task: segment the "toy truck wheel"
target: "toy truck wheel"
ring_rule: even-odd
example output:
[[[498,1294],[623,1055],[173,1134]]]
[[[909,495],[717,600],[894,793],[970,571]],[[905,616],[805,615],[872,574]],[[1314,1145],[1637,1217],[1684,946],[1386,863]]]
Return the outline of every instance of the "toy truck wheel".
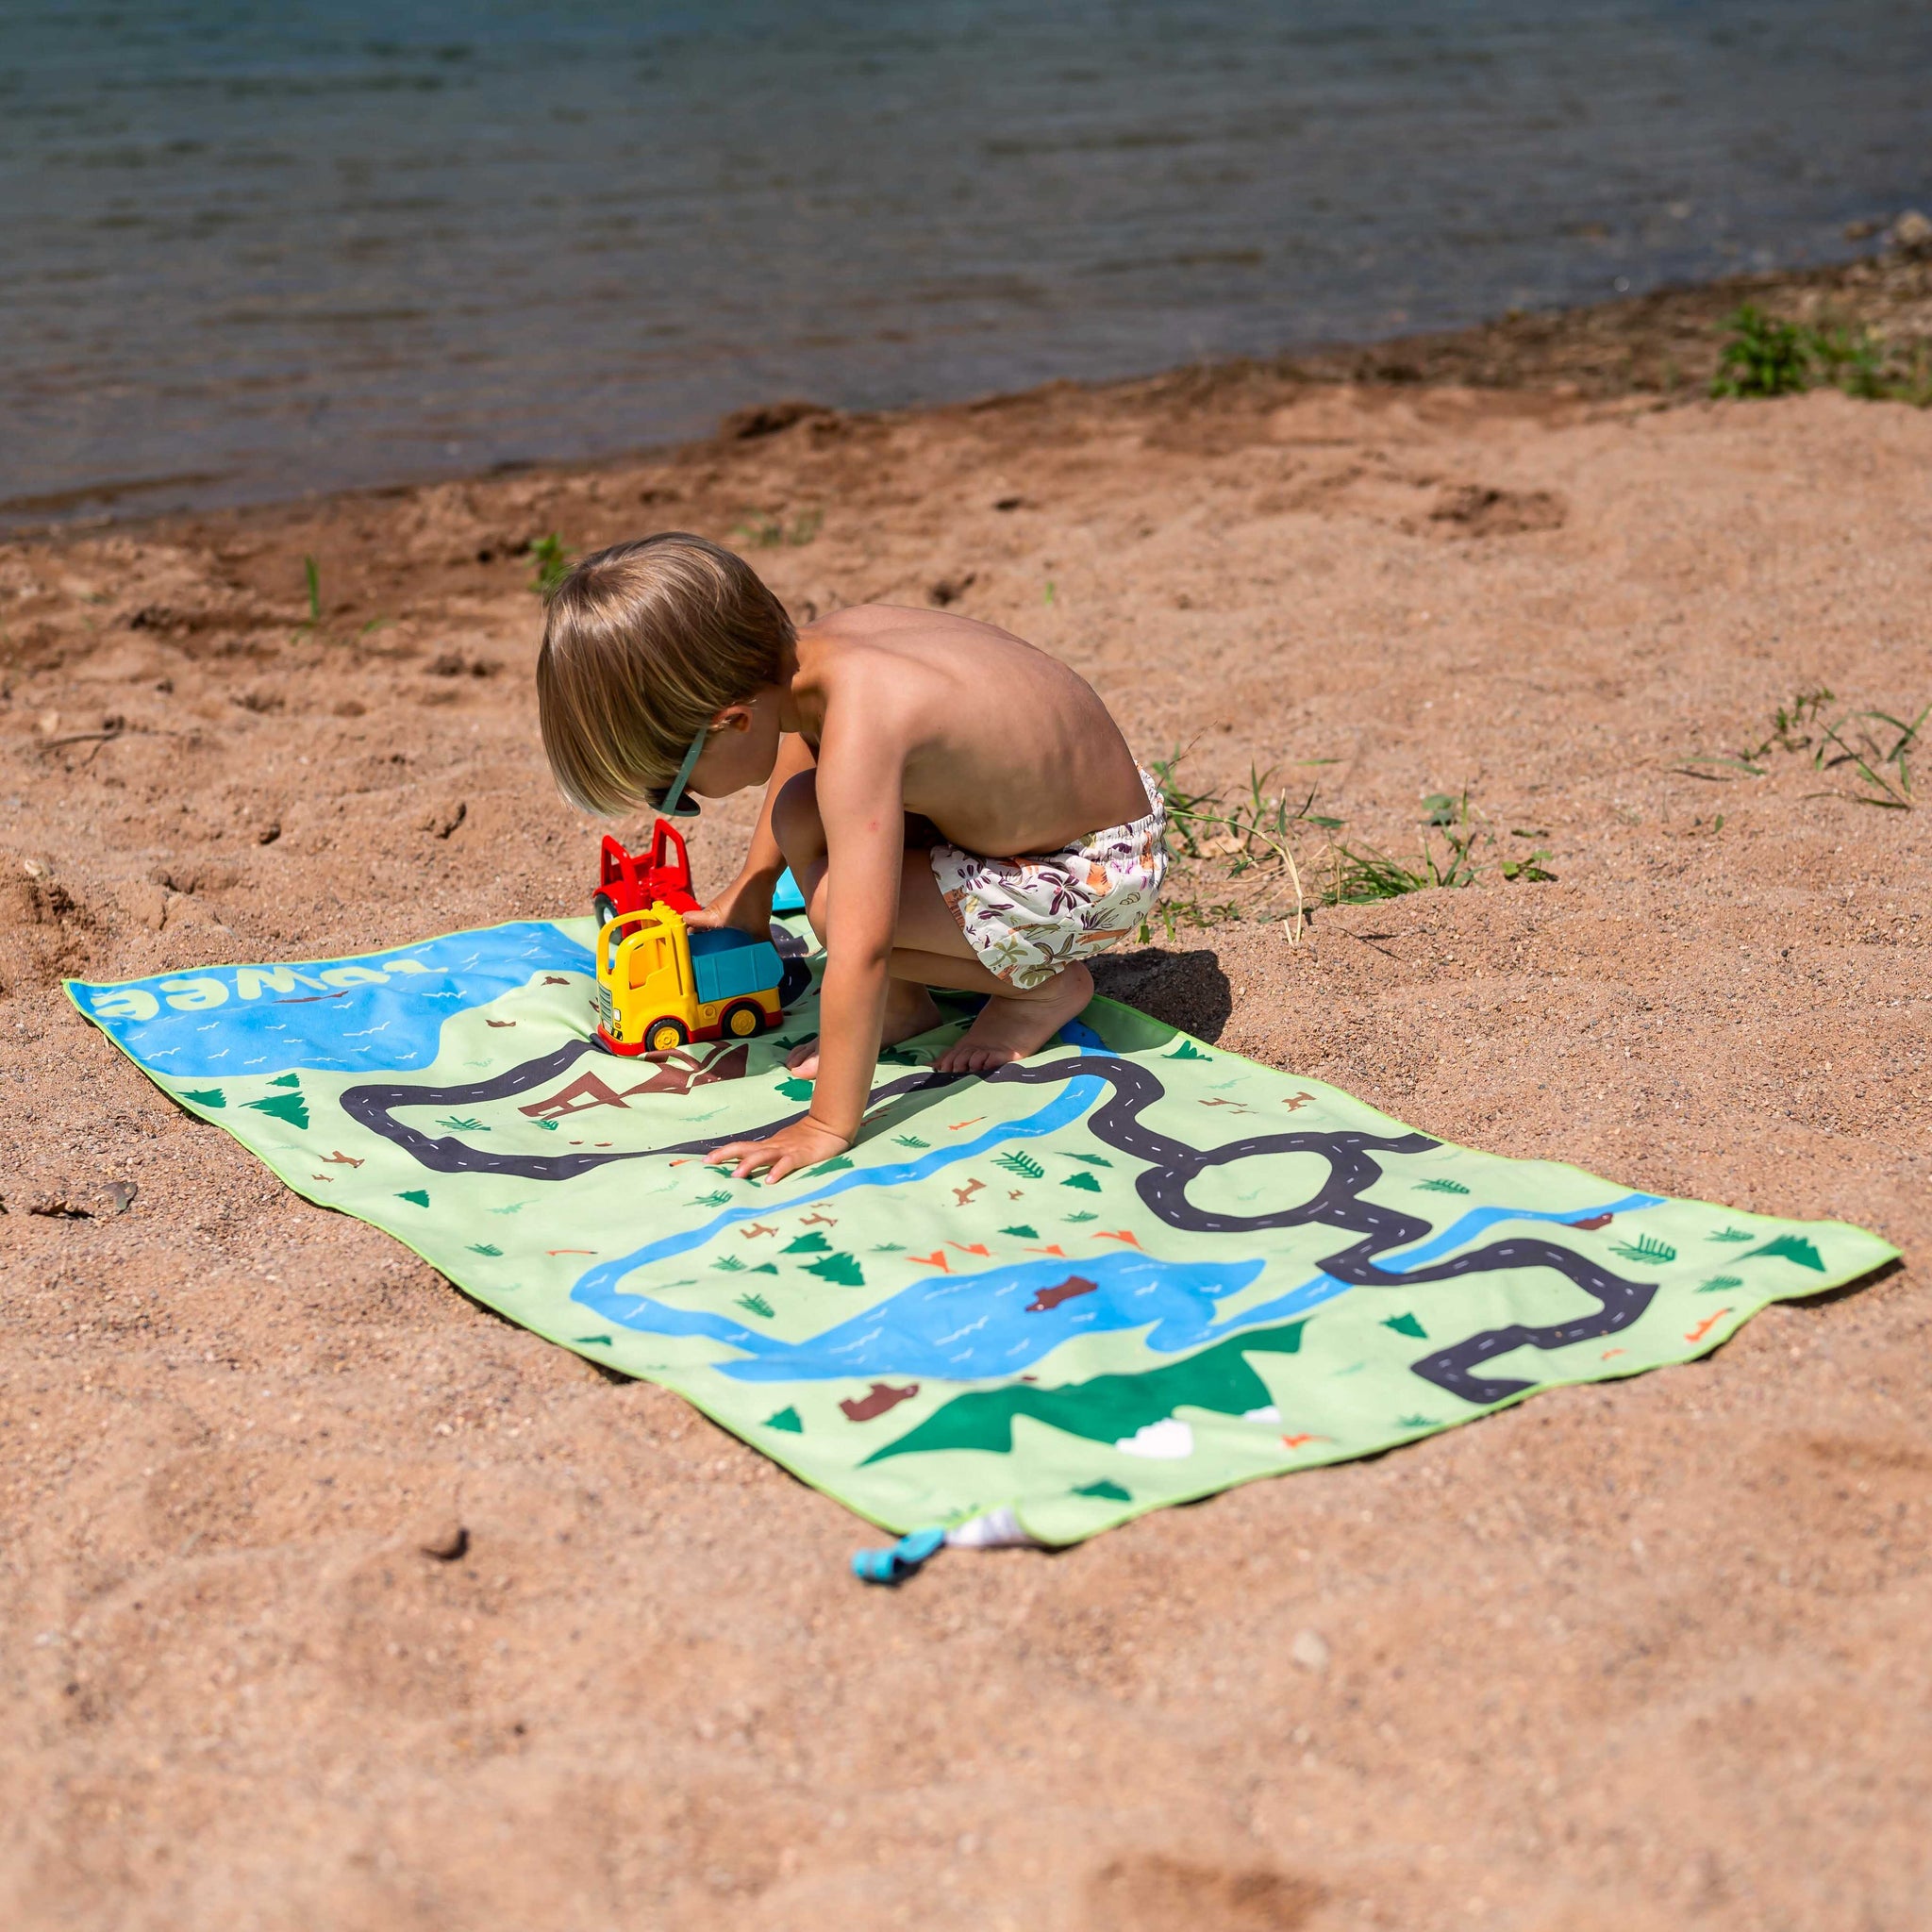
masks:
[[[688,1030],[681,1023],[674,1019],[661,1019],[652,1023],[645,1030],[645,1043],[648,1052],[670,1052],[686,1043],[689,1038]]]
[[[765,1016],[755,1003],[747,1001],[735,1004],[727,1008],[722,1017],[722,1030],[730,1037],[737,1039],[747,1039],[758,1033],[764,1025]]]
[[[615,904],[608,895],[600,891],[593,896],[592,905],[599,930],[618,916]]]

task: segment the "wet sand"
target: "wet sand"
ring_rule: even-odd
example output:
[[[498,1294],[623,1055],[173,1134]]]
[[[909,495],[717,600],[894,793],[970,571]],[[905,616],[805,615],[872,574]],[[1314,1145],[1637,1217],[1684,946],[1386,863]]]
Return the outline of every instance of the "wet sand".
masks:
[[[1015,1927],[1017,1932],[1912,1927],[1932,1893],[1932,1574],[1924,1251],[1932,1233],[1932,816],[1849,803],[1850,777],[1773,744],[1755,776],[1689,776],[1685,757],[1755,751],[1799,691],[1908,716],[1932,698],[1932,412],[1824,393],[1749,405],[1690,400],[1711,349],[1690,309],[1674,393],[1615,314],[1513,324],[1443,343],[864,419],[777,409],[666,456],[0,545],[0,1234],[6,1741],[0,1744],[0,1917],[18,1926],[175,1928]],[[223,1135],[176,1112],[67,1008],[57,979],[370,947],[460,925],[585,908],[596,831],[556,799],[534,736],[529,541],[556,529],[573,550],[666,525],[741,542],[799,615],[862,599],[945,603],[1021,630],[1092,679],[1145,756],[1193,741],[1183,774],[1224,788],[1274,764],[1355,842],[1413,852],[1426,792],[1467,791],[1489,830],[1477,886],[1317,912],[1298,944],[1273,920],[1214,921],[1215,869],[1180,880],[1174,931],[1108,963],[1106,989],[1253,1058],[1351,1089],[1432,1134],[1754,1210],[1860,1221],[1905,1249],[1907,1264],[1853,1291],[1770,1310],[1712,1358],[1624,1384],[1565,1391],[1377,1460],[1262,1483],[1062,1553],[950,1554],[898,1594],[861,1590],[844,1570],[868,1530],[658,1390],[619,1381],[485,1312],[376,1231],[293,1198]],[[745,807],[708,810],[693,856],[714,884],[735,861]],[[1541,847],[1553,881],[1505,881],[1500,859]],[[1313,881],[1330,835],[1305,827],[1296,847]],[[302,558],[319,561],[322,617],[308,624]]]

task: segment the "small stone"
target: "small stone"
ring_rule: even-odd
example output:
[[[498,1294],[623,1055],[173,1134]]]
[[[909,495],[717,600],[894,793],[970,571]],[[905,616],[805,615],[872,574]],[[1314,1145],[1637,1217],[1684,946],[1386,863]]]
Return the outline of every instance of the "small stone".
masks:
[[[1290,1646],[1290,1657],[1297,1666],[1317,1674],[1324,1673],[1329,1665],[1331,1654],[1329,1645],[1320,1634],[1311,1628],[1305,1628],[1296,1633]]]
[[[111,1213],[117,1215],[125,1213],[136,1198],[139,1191],[137,1184],[127,1180],[114,1180],[106,1184],[102,1191],[104,1199]]]
[[[454,1518],[434,1520],[418,1538],[418,1547],[424,1555],[442,1562],[452,1562],[461,1559],[468,1551],[470,1539],[467,1527]]]
[[[1888,239],[1894,249],[1909,255],[1932,254],[1932,220],[1920,210],[1910,209],[1900,214],[1890,228]]]

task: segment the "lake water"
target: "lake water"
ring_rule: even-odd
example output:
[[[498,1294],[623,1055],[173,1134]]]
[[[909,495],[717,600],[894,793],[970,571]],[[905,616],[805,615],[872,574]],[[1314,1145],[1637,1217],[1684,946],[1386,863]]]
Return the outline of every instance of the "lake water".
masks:
[[[1920,0],[1574,0],[1570,6],[1356,0],[713,0],[702,7],[516,0],[0,0],[0,523],[254,499],[638,447],[701,429],[727,407],[793,393],[845,406],[895,404],[1440,325],[1743,267],[1834,258],[1847,221],[1932,200],[1932,10]]]

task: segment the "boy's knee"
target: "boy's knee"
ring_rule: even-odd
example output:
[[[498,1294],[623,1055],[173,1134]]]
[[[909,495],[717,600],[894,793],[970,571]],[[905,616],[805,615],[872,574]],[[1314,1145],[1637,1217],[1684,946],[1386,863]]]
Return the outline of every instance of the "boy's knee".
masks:
[[[824,854],[825,838],[816,795],[816,772],[805,770],[787,781],[773,803],[772,830],[795,874],[801,864]]]

